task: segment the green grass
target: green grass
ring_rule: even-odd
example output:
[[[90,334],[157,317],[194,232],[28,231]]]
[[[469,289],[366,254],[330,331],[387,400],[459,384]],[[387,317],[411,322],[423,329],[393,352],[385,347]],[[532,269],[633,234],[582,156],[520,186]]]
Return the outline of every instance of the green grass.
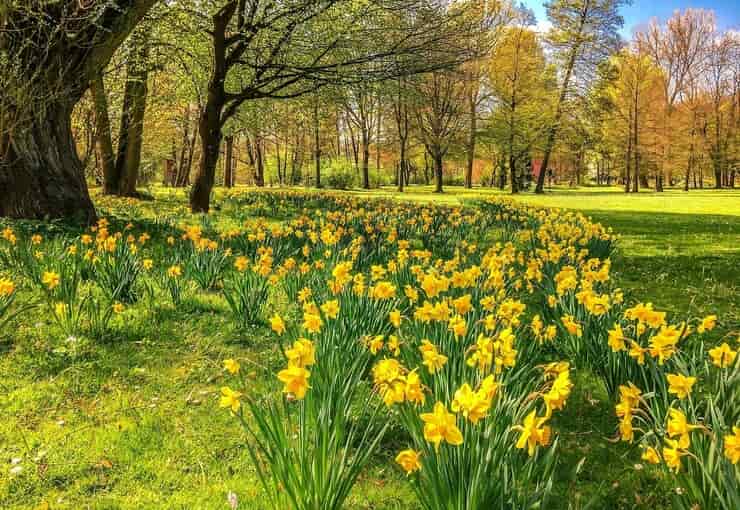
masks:
[[[239,494],[241,508],[262,508],[255,472],[246,452],[242,430],[214,405],[221,382],[221,359],[237,356],[274,369],[281,363],[271,331],[258,327],[244,337],[232,333],[222,299],[200,294],[176,309],[164,303],[152,311],[140,304],[116,319],[114,341],[74,348],[39,311],[22,317],[16,329],[0,332],[0,460],[0,508],[108,509],[117,508],[224,509],[229,490]],[[702,192],[626,195],[618,191],[589,189],[560,190],[541,196],[523,194],[514,198],[534,204],[579,209],[622,235],[613,268],[619,283],[635,298],[653,302],[676,313],[698,316],[717,311],[721,318],[720,335],[740,332],[738,289],[740,282],[740,192]],[[600,386],[581,373],[575,392],[555,427],[564,431],[561,441],[563,462],[556,487],[559,508],[576,508],[593,498],[596,508],[668,508],[663,492],[669,488],[635,466],[640,456],[633,450],[611,442],[615,435],[614,413]],[[351,509],[416,509],[412,492],[391,461],[392,447],[363,475],[348,504]],[[434,195],[429,188],[413,188],[400,199],[456,203],[501,194],[497,191],[450,189],[444,195]],[[183,194],[155,191],[157,201],[140,205],[182,214]],[[243,219],[217,212],[218,223],[237,226]],[[398,197],[391,189],[352,193],[357,195]],[[10,475],[11,461],[21,457],[22,474]],[[575,469],[584,458],[580,473]]]

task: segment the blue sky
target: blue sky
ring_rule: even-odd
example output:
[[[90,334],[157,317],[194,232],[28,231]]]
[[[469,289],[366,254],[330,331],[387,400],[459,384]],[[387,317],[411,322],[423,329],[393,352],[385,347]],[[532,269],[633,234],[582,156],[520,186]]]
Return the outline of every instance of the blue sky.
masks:
[[[723,29],[731,28],[740,29],[740,0],[633,0],[633,4],[622,8],[622,14],[625,20],[625,25],[621,34],[628,39],[631,35],[633,29],[647,23],[653,16],[663,20],[671,16],[674,10],[678,9],[682,10],[689,7],[696,8],[702,8],[715,11],[719,27]],[[543,27],[546,20],[546,15],[542,0],[522,0],[524,4],[531,8],[535,13],[539,25]]]

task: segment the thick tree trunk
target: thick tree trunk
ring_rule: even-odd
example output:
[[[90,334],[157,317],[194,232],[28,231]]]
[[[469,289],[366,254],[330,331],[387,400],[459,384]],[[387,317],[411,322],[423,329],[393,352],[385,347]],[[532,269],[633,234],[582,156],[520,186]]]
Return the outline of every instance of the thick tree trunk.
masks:
[[[141,160],[141,154],[143,138],[143,127],[146,107],[148,72],[148,49],[145,42],[143,45],[137,48],[135,57],[127,79],[127,90],[131,94],[129,106],[125,151],[122,155],[121,166],[118,170],[121,178],[119,192],[120,196],[135,196]]]
[[[275,147],[276,159],[276,167],[278,179],[278,184],[282,185],[284,181],[282,163],[282,159],[280,149],[281,149],[280,145],[279,140],[276,135]]]
[[[95,113],[95,143],[97,156],[101,166],[103,175],[103,193],[109,195],[118,193],[118,185],[120,178],[116,171],[113,154],[107,96],[105,90],[102,72],[99,72],[91,82],[91,90]]]
[[[192,213],[208,213],[210,206],[210,195],[215,179],[215,174],[222,138],[222,115],[226,102],[226,96],[224,86],[228,70],[226,59],[226,50],[227,46],[226,31],[230,21],[237,8],[237,3],[232,1],[223,6],[212,18],[214,27],[211,33],[213,48],[213,66],[209,82],[206,104],[201,113],[198,128],[201,145],[201,156],[197,173],[190,194],[190,205]]]
[[[255,178],[255,185],[259,187],[265,187],[264,172],[264,142],[261,137],[258,137],[255,142],[256,157]]]
[[[722,171],[721,164],[717,157],[714,158],[712,158],[712,162],[713,166],[715,181],[715,189],[722,189]]]
[[[219,119],[220,115],[219,101],[219,97],[213,97],[209,94],[209,103],[201,114],[199,122],[199,135],[201,142],[201,154],[197,174],[190,192],[190,199],[191,213],[208,213],[210,208],[210,195],[214,182],[222,135]]]
[[[0,161],[0,215],[15,218],[49,219],[56,218],[75,218],[88,223],[96,220],[96,212],[89,196],[81,163],[77,154],[71,130],[71,114],[75,101],[48,104],[45,109],[38,111],[28,124],[17,126],[9,140],[4,159]]]
[[[4,55],[17,69],[8,78],[20,88],[28,83],[30,94],[24,104],[16,104],[12,111],[22,110],[20,118],[24,120],[15,125],[12,132],[0,132],[0,215],[24,218],[50,218],[79,217],[87,221],[94,221],[96,214],[88,193],[82,166],[76,151],[71,129],[71,114],[75,104],[79,101],[92,80],[104,69],[115,51],[157,0],[121,0],[94,7],[90,5],[83,5],[78,2],[35,2],[30,11],[26,8],[32,2],[3,2],[3,21],[9,23],[8,30],[0,31],[0,44]],[[6,125],[4,117],[11,115],[7,110],[0,113],[0,125]],[[53,30],[38,32],[40,20]]]
[[[131,123],[131,114],[133,110],[132,103],[133,94],[131,90],[134,83],[127,78],[124,89],[124,95],[122,101],[122,106],[119,129],[118,143],[116,152],[115,171],[115,175],[117,178],[117,182],[110,185],[120,192],[121,187],[121,182],[126,164],[126,157],[128,145],[128,137],[130,132],[129,127]]]
[[[515,97],[513,97],[511,103],[511,109],[510,128],[508,144],[509,162],[509,168],[511,180],[511,193],[514,194],[518,193],[518,183],[516,171],[516,158],[514,152],[514,117],[516,109],[516,104]],[[540,173],[544,170],[541,167]]]

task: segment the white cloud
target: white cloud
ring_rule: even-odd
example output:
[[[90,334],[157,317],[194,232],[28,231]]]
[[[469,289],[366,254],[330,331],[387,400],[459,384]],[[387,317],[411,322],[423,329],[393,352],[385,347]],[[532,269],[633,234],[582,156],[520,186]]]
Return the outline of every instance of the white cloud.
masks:
[[[538,33],[543,34],[547,33],[552,27],[552,23],[549,20],[545,19],[543,20],[539,20],[535,26],[533,28],[534,31]]]

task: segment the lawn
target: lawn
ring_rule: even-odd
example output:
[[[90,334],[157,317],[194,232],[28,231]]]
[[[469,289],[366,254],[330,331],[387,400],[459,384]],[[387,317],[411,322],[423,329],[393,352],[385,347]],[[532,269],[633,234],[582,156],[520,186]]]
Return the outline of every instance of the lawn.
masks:
[[[189,295],[179,307],[139,305],[113,320],[114,340],[92,345],[61,338],[48,316],[40,308],[23,315],[12,330],[0,331],[0,456],[7,464],[0,468],[0,508],[126,508],[226,508],[227,492],[234,491],[245,507],[262,508],[256,474],[245,447],[243,432],[227,414],[215,407],[222,380],[221,360],[238,357],[277,370],[283,362],[268,326],[254,327],[247,336],[234,336],[223,299],[213,295]],[[613,267],[614,277],[629,295],[691,318],[717,312],[722,321],[715,335],[737,335],[740,330],[740,191],[711,191],[623,194],[617,190],[563,189],[540,196],[522,194],[513,199],[537,205],[576,209],[618,232],[620,240]],[[642,469],[636,449],[614,444],[616,433],[612,407],[600,385],[581,373],[566,410],[557,418],[556,426],[563,430],[562,465],[556,477],[556,508],[579,508],[591,501],[595,508],[668,508],[663,492],[671,489],[663,481]],[[354,489],[346,507],[354,509],[416,509],[410,487],[392,461],[398,437],[391,434],[382,455],[377,455]],[[155,201],[133,204],[105,203],[116,208],[118,225],[132,221],[135,230],[160,228],[146,219],[149,208],[186,220],[183,194],[154,189]],[[347,194],[455,204],[502,194],[496,191],[451,189],[441,196],[417,188],[401,196],[389,189]],[[272,223],[283,221],[278,211],[240,211],[226,208],[215,211],[211,223],[223,227],[242,224],[256,214],[269,215]],[[163,236],[151,240],[167,251]],[[76,230],[62,225],[53,227],[66,233]],[[16,464],[24,469],[18,474],[8,474]],[[286,303],[274,302],[270,308],[283,309]]]

